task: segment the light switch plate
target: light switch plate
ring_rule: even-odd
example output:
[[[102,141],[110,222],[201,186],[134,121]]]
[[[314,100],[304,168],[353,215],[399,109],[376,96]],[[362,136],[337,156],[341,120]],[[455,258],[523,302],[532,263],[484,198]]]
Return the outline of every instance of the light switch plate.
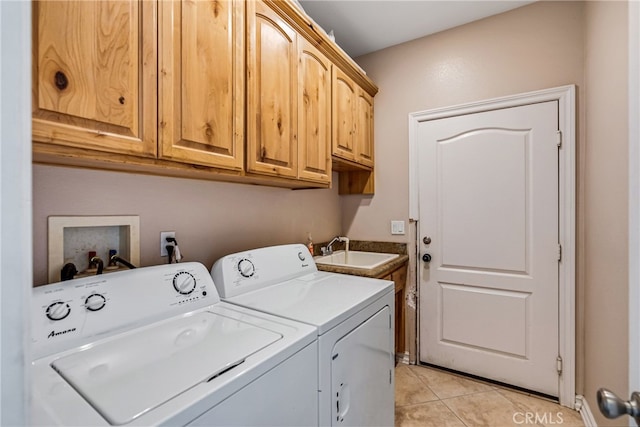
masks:
[[[391,234],[394,235],[404,235],[405,233],[405,221],[401,221],[393,220],[391,222]]]

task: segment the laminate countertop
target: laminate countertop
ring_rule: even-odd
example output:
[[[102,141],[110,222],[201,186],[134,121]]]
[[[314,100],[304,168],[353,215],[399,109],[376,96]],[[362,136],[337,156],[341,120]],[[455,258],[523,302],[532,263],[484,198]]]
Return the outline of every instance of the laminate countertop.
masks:
[[[406,243],[363,241],[352,240],[349,245],[350,250],[357,251],[399,254],[399,257],[393,259],[373,269],[368,269],[340,266],[317,264],[318,270],[366,277],[379,278],[384,277],[399,268],[408,263],[409,257],[407,253]],[[320,247],[326,246],[327,242],[325,242],[314,246],[314,256],[320,256]],[[340,242],[333,245],[333,251],[344,250],[344,243]]]

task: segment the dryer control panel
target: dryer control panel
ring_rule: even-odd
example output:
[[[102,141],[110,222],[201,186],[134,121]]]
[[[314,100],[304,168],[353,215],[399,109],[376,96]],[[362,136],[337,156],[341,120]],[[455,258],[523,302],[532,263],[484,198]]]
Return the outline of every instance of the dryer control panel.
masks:
[[[317,266],[307,247],[301,244],[290,244],[256,249],[228,255],[216,261],[211,270],[211,275],[217,287],[221,298],[229,298],[255,290],[264,288],[297,277],[318,271]]]
[[[33,288],[32,307],[32,343],[35,358],[81,345],[85,341],[97,336],[105,337],[166,318],[185,313],[217,303],[220,299],[207,269],[200,263],[191,262],[141,268],[82,278]]]

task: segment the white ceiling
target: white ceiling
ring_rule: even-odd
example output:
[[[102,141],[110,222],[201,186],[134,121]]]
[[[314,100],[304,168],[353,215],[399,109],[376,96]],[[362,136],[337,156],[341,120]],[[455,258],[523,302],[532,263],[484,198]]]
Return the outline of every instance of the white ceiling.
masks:
[[[496,1],[474,0],[469,1],[447,0],[300,0],[301,5],[310,17],[327,32],[334,31],[336,43],[352,57],[355,57],[418,38],[516,8],[531,3],[536,0],[501,0]]]

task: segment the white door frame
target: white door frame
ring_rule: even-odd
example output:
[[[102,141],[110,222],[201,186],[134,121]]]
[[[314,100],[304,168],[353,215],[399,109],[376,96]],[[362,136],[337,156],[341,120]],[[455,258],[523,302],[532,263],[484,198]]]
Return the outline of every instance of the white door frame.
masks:
[[[575,85],[569,85],[560,87],[459,105],[412,113],[409,114],[409,219],[417,222],[419,218],[418,151],[418,129],[421,122],[461,115],[551,101],[558,101],[559,115],[559,127],[562,133],[562,147],[559,152],[559,237],[562,248],[562,260],[559,265],[559,352],[563,362],[563,373],[559,381],[559,403],[574,409],[576,405],[575,381],[575,256],[576,211],[575,196],[576,183],[575,150]],[[419,278],[416,274],[416,288],[419,293]]]
[[[32,262],[31,101],[31,3],[24,1],[0,1],[0,202],[0,425],[29,425],[29,368],[31,360],[29,349],[30,343],[30,303],[33,271]]]
[[[638,120],[640,113],[640,3],[631,0],[628,4],[629,10],[629,65],[629,154],[629,397],[633,391],[640,391],[640,250],[640,124]],[[629,426],[635,426],[633,419],[629,418]]]

